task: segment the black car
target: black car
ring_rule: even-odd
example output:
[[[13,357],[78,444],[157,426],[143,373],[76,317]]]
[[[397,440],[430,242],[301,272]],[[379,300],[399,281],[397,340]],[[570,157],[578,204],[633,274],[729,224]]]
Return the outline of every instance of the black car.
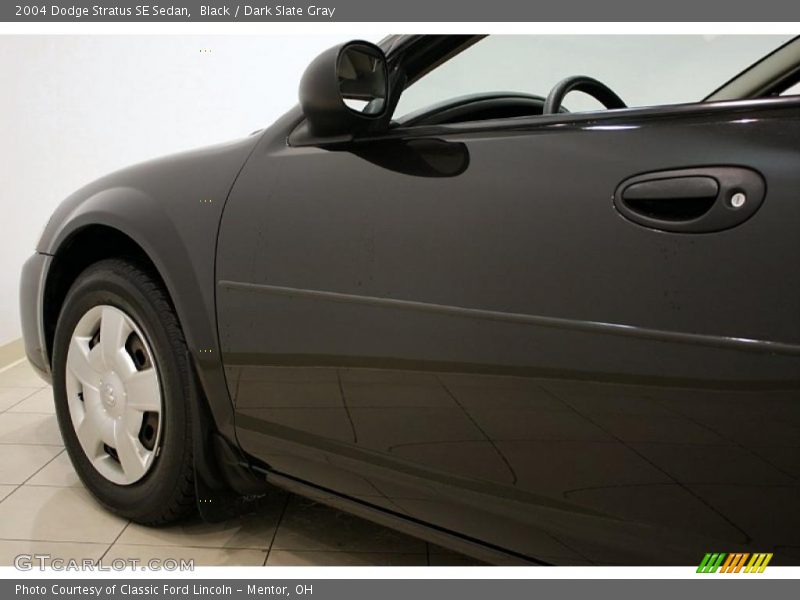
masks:
[[[163,524],[198,509],[210,519],[253,505],[275,485],[493,562],[565,564],[697,564],[705,552],[774,552],[774,564],[800,561],[800,96],[780,96],[800,80],[800,41],[792,39],[698,102],[633,108],[591,73],[570,75],[544,95],[497,91],[463,95],[404,114],[396,110],[400,95],[482,40],[481,36],[392,36],[379,45],[357,41],[331,48],[310,64],[300,84],[300,104],[268,128],[239,141],[156,160],[109,175],[76,192],[58,207],[22,274],[21,304],[27,356],[54,388],[57,414],[67,451],[83,483],[107,509],[140,523]],[[599,100],[603,110],[568,112],[562,100],[574,90]]]

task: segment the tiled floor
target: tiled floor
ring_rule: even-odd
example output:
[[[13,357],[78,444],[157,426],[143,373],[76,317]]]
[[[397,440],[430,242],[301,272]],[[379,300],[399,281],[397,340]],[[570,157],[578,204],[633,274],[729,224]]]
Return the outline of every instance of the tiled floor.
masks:
[[[147,560],[151,558],[193,559],[196,565],[467,565],[479,564],[468,558],[304,499],[278,492],[257,515],[246,516],[225,523],[207,524],[196,519],[169,528],[146,528],[113,516],[95,503],[75,475],[64,449],[55,418],[51,392],[26,363],[22,363],[0,370],[0,565],[10,565],[18,554],[47,554],[64,559],[93,559],[108,563],[117,558]]]

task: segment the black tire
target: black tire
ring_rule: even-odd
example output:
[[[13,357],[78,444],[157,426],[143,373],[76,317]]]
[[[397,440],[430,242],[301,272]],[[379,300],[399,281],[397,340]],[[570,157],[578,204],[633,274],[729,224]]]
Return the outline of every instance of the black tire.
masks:
[[[110,259],[93,264],[80,274],[67,293],[56,327],[53,350],[53,383],[56,412],[61,433],[72,464],[84,485],[104,507],[120,516],[142,524],[155,525],[176,521],[196,510],[193,472],[191,415],[196,393],[189,365],[189,357],[183,334],[173,308],[162,285],[143,268],[124,260]],[[74,429],[67,402],[66,379],[67,353],[73,332],[81,317],[90,309],[99,305],[112,305],[126,313],[146,332],[158,369],[162,393],[163,410],[158,454],[149,470],[143,478],[129,485],[119,485],[108,480],[96,470],[83,451]]]

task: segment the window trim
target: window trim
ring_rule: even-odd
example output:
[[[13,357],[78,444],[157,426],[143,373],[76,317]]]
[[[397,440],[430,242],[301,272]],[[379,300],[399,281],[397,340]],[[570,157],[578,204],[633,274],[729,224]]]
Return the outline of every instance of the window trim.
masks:
[[[400,126],[385,131],[353,139],[353,143],[419,137],[435,137],[477,134],[512,133],[524,134],[531,131],[544,130],[557,131],[574,129],[597,130],[623,130],[638,125],[681,119],[740,115],[744,118],[754,111],[800,109],[800,96],[773,97],[733,100],[664,105],[589,112],[540,115],[436,125],[422,125]]]
[[[782,91],[781,86],[790,78],[800,79],[800,36],[796,36],[783,44],[745,69],[704,98],[704,102],[731,100],[756,99],[766,97]]]

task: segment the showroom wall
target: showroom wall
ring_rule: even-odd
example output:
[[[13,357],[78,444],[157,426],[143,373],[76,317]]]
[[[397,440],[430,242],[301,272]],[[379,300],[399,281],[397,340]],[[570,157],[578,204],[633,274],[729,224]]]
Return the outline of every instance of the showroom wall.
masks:
[[[369,35],[361,31],[351,36],[38,36],[0,36],[0,192],[2,196],[0,225],[0,345],[20,336],[16,289],[21,265],[31,252],[49,214],[65,196],[89,181],[118,168],[156,156],[239,137],[267,125],[296,102],[297,84],[306,64],[323,49],[354,36],[377,41],[384,35]],[[622,96],[638,103],[698,99],[760,55],[779,45],[787,36],[747,36],[698,36],[688,44],[684,36],[654,36],[647,53],[636,52],[642,39],[616,37],[613,44],[601,44],[605,54],[596,53],[597,36],[541,36],[524,43],[533,60],[508,60],[507,47],[520,45],[510,38],[475,47],[462,61],[483,64],[489,76],[477,82],[474,74],[449,67],[405,98],[409,109],[464,91],[503,88],[544,93],[558,78],[581,71],[608,81]],[[557,59],[563,56],[584,56],[579,64],[565,65]],[[573,52],[576,43],[586,51]]]
[[[0,231],[0,345],[19,337],[17,286],[21,265],[33,250],[36,240],[53,209],[65,196],[86,183],[113,170],[160,155],[240,137],[265,126],[296,103],[298,82],[304,68],[317,53],[351,36],[63,36],[0,36],[0,188],[2,196]],[[366,36],[376,42],[382,35]]]

